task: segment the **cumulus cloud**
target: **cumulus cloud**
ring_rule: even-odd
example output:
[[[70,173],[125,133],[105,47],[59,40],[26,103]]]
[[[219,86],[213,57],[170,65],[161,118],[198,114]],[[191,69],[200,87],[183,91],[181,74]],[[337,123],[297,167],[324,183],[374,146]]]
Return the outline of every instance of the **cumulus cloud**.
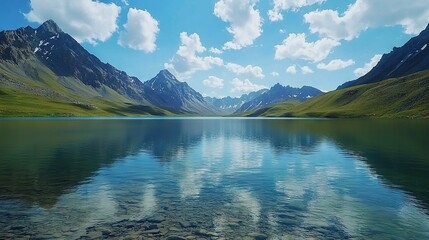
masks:
[[[301,66],[301,70],[302,74],[311,74],[315,72],[311,69],[311,68],[307,66],[303,66],[302,68]]]
[[[263,73],[262,67],[249,65],[245,66],[245,67],[238,64],[232,63],[227,63],[225,66],[227,69],[234,73],[239,75],[244,74],[249,74],[257,78],[259,78],[261,79],[265,77]]]
[[[233,87],[231,90],[232,93],[248,93],[253,91],[257,91],[263,89],[267,88],[266,87],[262,85],[258,85],[253,83],[247,79],[241,80],[237,78],[234,78],[231,82],[231,83]]]
[[[230,23],[230,26],[226,30],[233,35],[233,40],[225,43],[223,47],[224,50],[229,49],[233,49],[237,50],[242,48],[253,44],[254,40],[260,36],[262,32],[262,19],[260,15],[259,11],[254,8],[257,0],[220,0],[215,4],[214,11],[215,16],[219,17],[222,21]]]
[[[164,67],[170,71],[181,80],[189,78],[195,72],[204,70],[208,70],[215,66],[225,67],[228,70],[238,75],[249,75],[261,79],[265,77],[262,68],[258,66],[249,65],[245,66],[235,63],[224,63],[222,58],[210,56],[199,56],[207,50],[201,42],[198,34],[194,33],[189,35],[185,32],[180,33],[181,44],[177,52],[169,62],[164,64]]]
[[[323,60],[331,53],[332,49],[340,44],[338,41],[326,38],[323,38],[314,42],[307,42],[305,33],[297,34],[292,33],[285,39],[283,41],[281,45],[275,45],[275,59],[279,60],[287,58],[296,59],[302,59],[315,62],[318,62]]]
[[[305,21],[310,24],[310,31],[313,33],[319,33],[320,35],[339,40],[340,39],[350,40],[358,36],[363,31],[371,27],[390,26],[398,25],[403,26],[405,33],[410,34],[417,34],[427,26],[429,17],[429,10],[427,0],[404,1],[402,0],[356,0],[354,4],[351,4],[345,12],[340,14],[338,11],[329,9],[325,10],[319,10],[313,11],[304,15]]]
[[[286,72],[292,74],[296,74],[297,72],[297,70],[296,65],[293,65],[289,66],[286,70]]]
[[[217,48],[212,48],[214,47],[210,48],[210,50],[208,50],[212,53],[217,54],[222,54],[223,52],[223,51]]]
[[[209,76],[208,79],[203,80],[203,84],[206,86],[213,88],[223,88],[224,84],[224,80],[220,78],[213,76]]]
[[[279,75],[279,73],[274,71],[272,73],[271,71],[271,76],[276,77],[280,76]]]
[[[376,55],[374,55],[369,62],[365,63],[363,67],[362,68],[358,68],[354,70],[354,73],[356,77],[360,77],[364,75],[370,71],[373,67],[375,67],[380,60],[382,56],[383,55],[378,54]]]
[[[182,32],[180,35],[181,44],[177,52],[169,62],[164,64],[164,67],[170,71],[178,77],[178,79],[185,79],[190,77],[194,73],[198,71],[211,69],[213,65],[222,66],[224,61],[221,58],[209,56],[204,57],[197,55],[206,51],[206,49],[201,43],[199,35],[195,33],[189,35],[185,32]]]
[[[121,32],[119,38],[118,43],[122,46],[126,46],[132,49],[141,50],[148,53],[156,51],[156,43],[157,34],[159,31],[158,25],[158,21],[153,18],[150,13],[144,10],[139,10],[134,8],[130,8],[128,14],[128,22],[124,26],[125,30]]]
[[[103,3],[98,1],[86,0],[54,0],[30,0],[31,11],[24,15],[29,21],[33,22],[42,23],[47,20],[52,19],[66,32],[72,36],[79,42],[88,42],[95,45],[98,42],[103,42],[110,38],[117,29],[117,21],[121,8],[113,3]]]
[[[338,69],[343,69],[352,65],[355,63],[352,59],[347,60],[335,59],[326,64],[325,63],[321,63],[317,64],[317,68],[320,69],[331,71],[340,70]]]
[[[292,9],[290,10],[297,11],[300,7],[310,6],[318,3],[319,4],[323,3],[326,0],[273,0],[274,8],[268,11],[268,14],[270,21],[274,22],[283,20],[283,16],[281,12],[282,11]]]

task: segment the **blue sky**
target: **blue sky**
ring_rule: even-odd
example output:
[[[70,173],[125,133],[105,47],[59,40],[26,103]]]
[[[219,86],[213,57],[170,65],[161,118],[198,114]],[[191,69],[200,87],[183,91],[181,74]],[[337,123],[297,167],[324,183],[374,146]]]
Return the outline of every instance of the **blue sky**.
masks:
[[[17,0],[3,2],[0,11],[0,30],[13,29],[28,25],[36,27],[46,19],[53,19],[60,27],[78,40],[89,51],[104,61],[144,81],[154,77],[162,68],[167,68],[180,79],[204,95],[215,96],[236,96],[264,87],[269,87],[277,83],[299,87],[307,85],[326,91],[335,89],[338,85],[362,75],[378,62],[380,55],[391,51],[394,46],[400,46],[424,29],[429,22],[429,8],[426,0],[416,0],[412,2],[400,0],[207,0],[105,0],[101,1],[87,0]]]

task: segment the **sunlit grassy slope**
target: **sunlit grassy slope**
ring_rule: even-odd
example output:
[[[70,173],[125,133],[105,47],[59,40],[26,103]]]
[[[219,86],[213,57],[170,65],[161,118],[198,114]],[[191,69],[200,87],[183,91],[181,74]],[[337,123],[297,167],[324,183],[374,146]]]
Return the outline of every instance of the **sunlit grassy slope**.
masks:
[[[84,84],[77,79],[57,76],[49,69],[34,59],[18,65],[4,62],[0,64],[0,116],[124,116],[147,115],[172,115],[170,112],[151,106],[142,105],[128,98],[105,86],[99,89],[95,89]]]
[[[242,116],[296,117],[316,117],[349,118],[357,117],[372,118],[429,118],[429,70],[399,78],[385,80],[377,83],[362,85],[334,91],[324,94],[301,104],[288,102],[279,103],[264,109],[252,112],[243,113]]]

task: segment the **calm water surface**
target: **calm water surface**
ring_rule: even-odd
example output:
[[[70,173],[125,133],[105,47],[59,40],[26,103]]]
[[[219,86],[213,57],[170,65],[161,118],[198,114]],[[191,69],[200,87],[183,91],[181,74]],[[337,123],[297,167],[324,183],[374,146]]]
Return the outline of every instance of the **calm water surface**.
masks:
[[[0,119],[0,238],[75,239],[109,238],[114,237],[188,239],[234,239],[238,238],[261,239],[429,239],[429,121],[260,119],[198,118],[96,119],[49,119]]]

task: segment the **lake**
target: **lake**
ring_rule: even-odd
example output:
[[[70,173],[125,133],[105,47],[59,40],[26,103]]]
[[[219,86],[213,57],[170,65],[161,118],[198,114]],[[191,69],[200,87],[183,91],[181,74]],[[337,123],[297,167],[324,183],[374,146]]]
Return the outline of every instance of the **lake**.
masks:
[[[0,119],[0,238],[83,239],[124,237],[148,239],[234,239],[238,238],[257,239],[429,239],[429,121],[417,120],[361,120],[222,118],[32,118],[26,119]]]

